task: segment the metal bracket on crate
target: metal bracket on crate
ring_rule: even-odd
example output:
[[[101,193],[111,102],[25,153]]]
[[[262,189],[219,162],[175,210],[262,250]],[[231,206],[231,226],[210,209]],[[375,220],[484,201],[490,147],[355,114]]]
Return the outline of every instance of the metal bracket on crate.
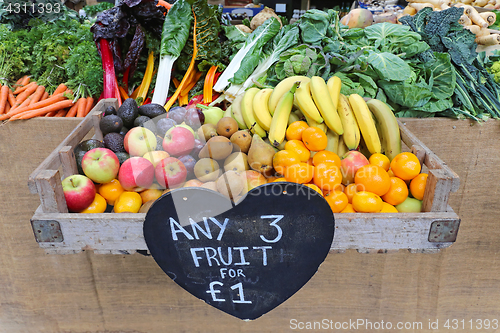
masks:
[[[31,220],[33,230],[37,243],[46,242],[63,242],[63,237],[59,222],[52,220],[37,220],[35,221]]]
[[[432,223],[430,229],[428,240],[430,242],[455,242],[457,235],[460,223],[460,219],[456,220],[437,220]]]

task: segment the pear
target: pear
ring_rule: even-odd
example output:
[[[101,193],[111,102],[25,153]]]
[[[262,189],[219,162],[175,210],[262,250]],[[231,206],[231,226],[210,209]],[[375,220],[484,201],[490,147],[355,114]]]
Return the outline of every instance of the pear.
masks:
[[[263,139],[258,135],[254,133],[252,140],[250,148],[248,152],[248,163],[250,167],[254,170],[258,171],[265,175],[270,175],[273,170],[273,157],[275,153],[275,149],[269,144],[265,143]]]
[[[218,135],[216,130],[216,126],[214,124],[208,123],[203,125],[197,130],[198,138],[203,141],[206,142],[211,138]]]
[[[232,170],[241,173],[249,169],[248,161],[247,156],[245,153],[239,152],[234,152],[227,157],[224,162],[224,170],[227,171]]]
[[[231,135],[230,140],[233,144],[235,147],[239,147],[239,151],[243,152],[244,153],[248,153],[252,140],[252,136],[250,132],[247,130],[240,130]]]
[[[209,157],[216,160],[223,160],[232,153],[233,149],[233,145],[231,141],[227,138],[223,136],[214,136],[208,140],[208,141],[199,153],[198,158],[207,158]]]

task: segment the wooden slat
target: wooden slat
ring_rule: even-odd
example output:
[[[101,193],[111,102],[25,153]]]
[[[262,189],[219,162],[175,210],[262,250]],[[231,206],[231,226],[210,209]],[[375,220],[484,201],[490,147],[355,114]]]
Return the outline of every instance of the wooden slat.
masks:
[[[99,111],[104,111],[104,109],[96,109],[96,113],[95,111],[91,116],[92,118],[92,122],[94,126],[95,133],[93,138],[97,140],[102,141],[103,139],[103,135],[101,130],[100,129],[100,120],[102,116],[102,113]]]
[[[28,179],[28,185],[30,192],[34,194],[37,193],[37,188],[35,182],[36,176],[43,170],[47,170],[58,169],[61,165],[59,153],[62,147],[67,146],[74,147],[84,138],[93,127],[92,115],[98,110],[104,110],[108,106],[117,104],[116,99],[108,99],[104,100],[101,100],[94,108],[77,126],[68,136],[31,174]]]
[[[448,202],[453,180],[448,173],[441,169],[433,169],[429,171],[425,189],[422,207],[422,211],[427,212],[439,212],[446,211],[448,207]]]
[[[68,211],[61,183],[61,178],[58,170],[43,170],[36,176],[35,182],[37,187],[37,191],[40,197],[42,210],[46,213],[67,213]]]
[[[77,165],[74,153],[73,147],[69,146],[63,146],[59,151],[59,156],[62,166],[63,174],[63,178],[65,178],[78,173]]]
[[[330,251],[337,252],[343,252],[347,249],[358,249],[363,253],[376,252],[390,253],[400,249],[437,249],[446,247],[452,244],[451,242],[435,243],[428,242],[428,236],[431,223],[437,220],[458,220],[458,216],[452,212],[428,213],[369,214],[354,213],[350,214],[335,214],[335,237]],[[99,214],[50,214],[42,213],[38,210],[32,220],[46,220],[55,219],[60,223],[64,236],[64,241],[59,243],[39,243],[40,247],[56,249],[83,250],[93,250],[97,253],[109,253],[105,251],[114,251],[113,253],[124,254],[123,251],[147,250],[142,228],[145,215],[141,213],[135,214],[126,213],[116,214],[111,218],[109,213]]]
[[[460,181],[458,175],[452,170],[438,157],[421,141],[410,131],[406,127],[399,119],[398,122],[402,140],[408,147],[417,146],[421,147],[425,152],[425,157],[424,164],[430,169],[443,169],[448,175],[452,180],[451,192],[455,192],[459,189]]]

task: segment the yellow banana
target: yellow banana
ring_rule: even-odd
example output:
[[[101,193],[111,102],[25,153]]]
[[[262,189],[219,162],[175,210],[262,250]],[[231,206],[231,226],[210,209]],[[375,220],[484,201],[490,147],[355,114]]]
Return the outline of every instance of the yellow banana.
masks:
[[[344,142],[349,149],[355,149],[358,147],[360,140],[360,131],[355,117],[353,113],[352,109],[346,96],[340,94],[339,98],[338,109],[338,113],[341,120],[344,131],[343,136]]]
[[[306,121],[310,127],[315,127],[319,128],[324,132],[326,133],[328,129],[327,125],[323,122],[324,123],[318,123],[304,115]]]
[[[327,140],[328,138],[327,144],[327,148],[326,146],[325,150],[333,152],[337,154],[338,150],[339,135],[332,131],[328,129],[328,131],[326,132]]]
[[[302,113],[308,117],[308,118],[312,119],[318,123],[323,123],[323,118],[322,118],[318,109],[312,98],[310,88],[310,82],[303,82],[297,89],[295,95],[298,106]]]
[[[284,140],[289,117],[293,106],[294,94],[299,83],[297,82],[293,84],[290,90],[281,97],[274,113],[268,136],[271,143],[274,147],[278,147]]]
[[[333,104],[336,109],[338,109],[340,93],[342,84],[340,78],[336,76],[332,76],[328,81],[327,83],[327,87],[332,100]]]
[[[253,111],[255,118],[257,122],[264,130],[269,131],[272,119],[270,114],[268,105],[269,99],[273,90],[273,89],[266,88],[259,91],[255,94],[253,101]]]
[[[261,137],[266,137],[266,132],[256,121],[253,110],[253,100],[255,96],[259,91],[259,88],[250,88],[245,92],[241,101],[241,109],[243,118],[246,125],[250,130],[253,134],[257,134]]]
[[[269,108],[271,115],[274,115],[275,110],[279,101],[281,97],[291,89],[294,83],[298,81],[302,83],[309,82],[310,78],[303,76],[293,76],[285,79],[278,83],[274,89],[269,101]]]
[[[300,121],[300,119],[298,115],[296,113],[292,112],[291,111],[288,121],[288,125],[289,125],[294,122],[296,121]]]
[[[245,123],[243,118],[241,106],[241,102],[243,98],[244,94],[239,94],[241,95],[236,96],[230,107],[231,111],[231,115],[236,121],[240,130],[242,129],[246,129],[248,128]]]
[[[337,155],[341,158],[349,151],[348,147],[345,144],[343,139],[343,135],[339,136],[337,152]]]
[[[349,102],[352,108],[362,136],[367,147],[370,153],[372,154],[381,152],[381,144],[373,118],[367,104],[361,96],[357,94],[351,94],[349,97]]]
[[[397,120],[389,106],[380,100],[374,99],[370,99],[366,104],[377,120],[380,129],[384,152],[387,157],[391,160],[398,154],[401,153],[401,142],[400,131]]]
[[[324,79],[318,76],[312,76],[310,83],[310,88],[313,99],[323,118],[327,126],[333,131],[339,135],[343,135],[343,129],[341,121],[338,114],[337,109],[333,102],[332,103],[332,98],[328,98],[330,94]]]

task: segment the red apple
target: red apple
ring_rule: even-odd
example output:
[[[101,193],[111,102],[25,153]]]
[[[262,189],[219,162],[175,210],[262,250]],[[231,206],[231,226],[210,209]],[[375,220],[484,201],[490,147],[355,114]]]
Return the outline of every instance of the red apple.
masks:
[[[168,188],[172,188],[182,183],[186,180],[187,175],[187,171],[185,166],[181,161],[174,157],[169,157],[164,159],[158,163],[155,169],[155,174],[157,182],[164,187]]]
[[[120,167],[120,163],[115,153],[109,149],[105,148],[95,148],[90,150],[83,156],[81,166],[85,175],[93,181],[97,183],[105,183],[109,182],[117,176]]]
[[[156,150],[157,142],[155,134],[150,130],[144,127],[134,127],[128,131],[124,138],[124,147],[127,152],[132,156],[143,156],[147,152]]]
[[[154,180],[155,169],[152,163],[148,160],[142,157],[131,157],[124,162],[121,167],[118,175],[118,179],[123,188],[127,191],[132,191],[139,192],[151,187]]]
[[[368,160],[360,151],[352,150],[345,154],[343,159],[341,161],[341,170],[343,178],[342,184],[347,185],[354,182],[354,177],[357,170],[361,167],[370,164]]]
[[[71,212],[78,212],[82,211],[88,207],[93,201],[96,193],[96,189],[94,184],[91,179],[82,175],[77,174],[66,177],[62,182],[62,186],[68,209]]]
[[[179,156],[189,154],[192,150],[194,148],[195,142],[194,134],[189,130],[185,128],[180,126],[176,126],[167,132],[163,141],[163,149],[168,153],[173,156]]]

